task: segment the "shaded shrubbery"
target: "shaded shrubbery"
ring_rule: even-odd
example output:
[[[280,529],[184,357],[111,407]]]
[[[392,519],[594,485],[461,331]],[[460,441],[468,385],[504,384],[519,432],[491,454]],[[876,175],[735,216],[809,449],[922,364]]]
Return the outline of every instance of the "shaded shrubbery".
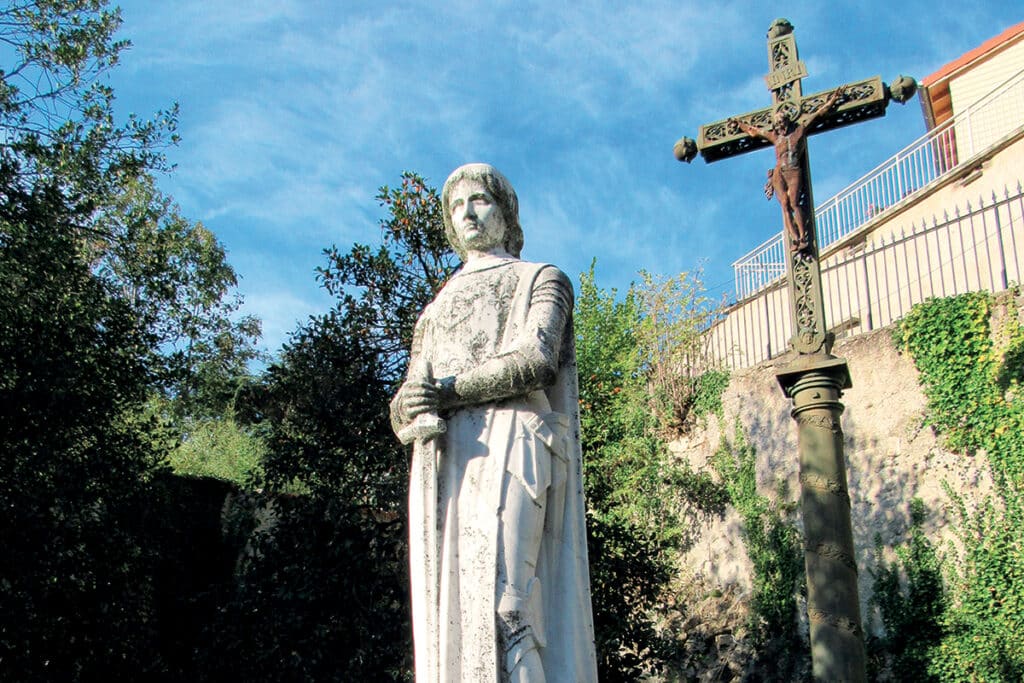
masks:
[[[930,300],[916,306],[895,331],[896,346],[912,355],[928,404],[927,420],[952,449],[986,459],[995,485],[991,495],[973,505],[951,493],[960,550],[951,549],[942,562],[918,530],[925,512],[918,506],[912,509],[911,535],[893,567],[882,563],[876,574],[876,590],[886,629],[877,656],[890,658],[896,671],[916,670],[917,677],[929,676],[941,681],[1014,680],[1024,679],[1024,655],[1016,643],[1024,629],[1024,446],[1024,403],[1019,394],[1024,375],[1024,335],[1012,300],[1007,297],[1004,314],[995,318],[993,296],[984,292]]]

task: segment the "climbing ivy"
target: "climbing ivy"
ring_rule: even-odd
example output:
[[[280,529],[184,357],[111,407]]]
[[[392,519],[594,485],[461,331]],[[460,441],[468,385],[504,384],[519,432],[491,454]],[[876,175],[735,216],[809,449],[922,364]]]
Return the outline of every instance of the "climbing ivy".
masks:
[[[997,398],[992,385],[995,364],[988,325],[991,302],[988,293],[980,292],[955,297],[929,300],[915,307],[894,331],[894,339],[899,349],[909,352],[920,374],[920,381],[928,404],[927,423],[943,434],[949,447],[954,450],[973,452],[983,445],[986,431],[992,433],[991,423]]]
[[[922,500],[915,497],[910,504],[910,531],[908,541],[896,550],[896,560],[890,564],[882,558],[882,542],[880,534],[875,538],[876,568],[871,570],[873,577],[871,604],[878,609],[885,632],[881,638],[873,637],[868,640],[869,666],[876,680],[887,659],[895,680],[938,680],[934,674],[928,675],[930,652],[942,639],[942,617],[946,608],[946,593],[943,581],[941,558],[923,531],[927,510]]]
[[[712,369],[706,371],[699,376],[696,381],[692,411],[693,416],[698,419],[704,418],[709,415],[715,415],[721,418],[723,414],[722,396],[729,383],[730,378],[729,371],[722,369]]]
[[[1024,401],[1019,397],[1024,370],[1024,335],[1012,299],[1003,304],[1007,309],[992,330],[996,302],[989,293],[972,293],[944,299],[933,299],[916,306],[895,331],[896,346],[912,355],[928,405],[926,420],[952,449],[985,456],[995,485],[992,494],[973,506],[951,493],[955,510],[956,534],[963,550],[946,564],[946,589],[953,598],[935,620],[941,628],[941,642],[915,655],[928,662],[928,672],[943,681],[987,681],[1024,680],[1024,652],[1016,645],[1024,628],[1024,428]],[[903,570],[908,576],[927,568],[928,554],[904,554]]]
[[[753,568],[753,586],[750,630],[754,634],[755,660],[752,666],[764,680],[799,680],[801,671],[806,671],[808,646],[797,630],[798,597],[805,592],[806,583],[801,538],[792,518],[796,505],[781,502],[786,500],[785,481],[780,481],[778,494],[774,499],[758,492],[756,470],[756,450],[747,440],[737,420],[732,442],[723,436],[720,446],[710,462],[724,482],[729,500],[743,519],[741,535]]]

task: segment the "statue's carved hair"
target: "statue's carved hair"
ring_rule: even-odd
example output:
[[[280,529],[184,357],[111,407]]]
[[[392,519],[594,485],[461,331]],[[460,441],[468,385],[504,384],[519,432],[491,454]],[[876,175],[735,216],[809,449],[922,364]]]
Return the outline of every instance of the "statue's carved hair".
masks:
[[[445,231],[448,241],[462,260],[466,261],[466,249],[460,242],[451,218],[451,194],[457,184],[463,180],[477,181],[483,184],[487,191],[492,195],[501,211],[505,225],[504,245],[507,252],[514,257],[519,258],[523,244],[523,232],[519,221],[517,196],[510,182],[492,165],[480,163],[470,163],[462,166],[453,171],[444,184],[442,195],[442,208]]]

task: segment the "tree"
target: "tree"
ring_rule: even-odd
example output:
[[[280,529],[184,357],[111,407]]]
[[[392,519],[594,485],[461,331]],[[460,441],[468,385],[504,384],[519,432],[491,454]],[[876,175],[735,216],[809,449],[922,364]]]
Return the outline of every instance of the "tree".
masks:
[[[0,11],[0,43],[7,45],[14,62],[0,72],[0,126],[4,134],[0,147],[0,201],[17,192],[31,195],[36,187],[60,192],[67,216],[56,224],[76,239],[96,274],[116,286],[149,325],[164,359],[163,371],[156,376],[161,389],[178,400],[177,413],[221,411],[246,373],[246,363],[256,357],[255,342],[259,335],[259,321],[249,316],[234,320],[242,300],[232,291],[238,280],[216,238],[203,225],[186,220],[170,199],[158,192],[152,173],[169,169],[163,149],[176,142],[177,105],[144,121],[133,115],[119,125],[113,114],[114,91],[103,82],[130,42],[114,39],[121,22],[119,9],[108,9],[105,0],[16,0]]]
[[[590,271],[582,274],[574,312],[581,406],[581,436],[584,459],[593,606],[601,679],[606,681],[635,680],[665,668],[680,656],[676,641],[654,627],[656,622],[670,616],[665,604],[679,551],[689,542],[695,516],[722,513],[728,494],[705,473],[697,473],[671,456],[664,441],[652,389],[659,379],[655,349],[650,346],[654,330],[660,329],[670,309],[680,319],[687,316],[694,297],[680,295],[678,289],[656,290],[648,277],[643,287],[632,286],[624,295],[598,287],[592,263]],[[667,373],[661,381],[671,382]]]
[[[261,381],[257,397],[260,422],[268,450],[263,464],[267,485],[276,490],[288,490],[294,483],[323,497],[337,497],[351,507],[378,510],[397,510],[401,504],[406,478],[405,456],[391,433],[388,412],[388,383],[381,375],[377,350],[352,331],[345,316],[337,310],[309,321],[283,348],[280,360],[270,366]]]
[[[4,507],[0,532],[0,611],[5,625],[0,630],[0,677],[9,680],[129,680],[140,672],[159,670],[160,662],[152,657],[154,629],[148,566],[152,558],[141,538],[148,484],[167,451],[157,424],[140,423],[139,409],[149,386],[152,339],[131,308],[90,272],[65,224],[67,208],[58,189],[28,195],[9,193],[0,207],[0,493]]]
[[[381,187],[377,199],[389,214],[380,222],[381,246],[375,250],[364,244],[356,244],[344,255],[335,246],[324,251],[329,263],[318,271],[323,287],[339,299],[332,312],[310,319],[284,346],[279,360],[270,366],[248,402],[249,418],[264,425],[271,450],[265,464],[269,485],[285,488],[296,479],[306,486],[339,494],[353,505],[395,510],[404,499],[406,460],[391,431],[387,405],[391,394],[404,376],[413,329],[418,315],[454,270],[456,260],[444,236],[439,197],[418,175],[406,172],[399,188]]]
[[[382,367],[382,377],[393,384],[404,377],[414,325],[420,313],[455,269],[458,262],[445,237],[439,197],[435,189],[427,186],[422,178],[415,173],[405,172],[399,188],[382,187],[377,196],[377,201],[391,213],[381,223],[382,245],[375,251],[365,244],[356,244],[344,255],[333,246],[326,251],[328,265],[318,270],[321,283],[328,292],[339,298],[338,308],[351,332],[375,349]]]
[[[161,360],[158,384],[165,396],[172,399],[176,417],[214,417],[222,415],[239,389],[249,379],[248,362],[262,357],[255,346],[261,332],[260,320],[252,316],[237,316],[243,300],[235,290],[238,275],[227,261],[224,247],[202,223],[189,221],[172,201],[157,189],[152,175],[146,174],[125,180],[119,193],[111,199],[108,209],[96,218],[92,237],[87,243],[87,253],[95,273],[109,281],[138,312],[154,335]]]
[[[0,72],[0,492],[5,510],[0,519],[0,612],[0,678],[7,680],[135,680],[165,669],[156,638],[160,618],[152,584],[157,556],[147,534],[166,520],[150,518],[168,451],[178,437],[147,409],[147,400],[161,389],[173,396],[226,393],[215,381],[203,379],[204,369],[228,358],[236,369],[247,352],[233,344],[251,338],[252,327],[236,330],[229,293],[235,277],[211,233],[181,218],[174,206],[156,191],[150,174],[167,168],[162,149],[174,141],[176,106],[146,122],[133,118],[118,124],[113,113],[113,92],[103,81],[128,43],[114,39],[121,17],[101,0],[13,0],[0,9],[0,37],[6,62]]]
[[[700,272],[684,273],[670,277],[659,277],[641,270],[642,285],[635,289],[635,295],[644,315],[636,331],[637,346],[650,381],[650,390],[657,400],[655,405],[661,425],[676,433],[685,432],[705,406],[701,406],[702,388],[714,378],[722,381],[726,373],[714,369],[708,346],[710,338],[705,332],[720,315],[720,310],[706,295]]]
[[[114,91],[102,82],[107,72],[117,64],[120,55],[131,43],[113,38],[121,22],[119,9],[108,10],[106,0],[12,0],[0,13],[0,40],[14,60],[0,74],[0,120],[5,135],[0,147],[0,165],[6,170],[5,181],[24,190],[38,183],[55,183],[67,201],[73,216],[84,219],[103,209],[107,198],[116,195],[122,178],[134,178],[146,170],[167,168],[162,149],[176,142],[177,105],[145,122],[132,115],[124,125],[116,124],[113,113]]]
[[[322,285],[339,298],[335,308],[300,327],[240,405],[241,412],[264,436],[267,449],[261,481],[273,495],[274,525],[254,538],[255,551],[243,567],[239,585],[224,607],[224,622],[213,625],[211,636],[225,647],[216,649],[211,670],[276,680],[406,680],[411,674],[405,521],[408,457],[391,432],[387,403],[405,371],[412,330],[419,313],[454,269],[455,259],[444,238],[438,194],[414,174],[405,173],[399,189],[381,188],[378,199],[388,214],[381,222],[381,247],[356,244],[346,254],[333,247],[325,252],[329,263],[319,271]]]

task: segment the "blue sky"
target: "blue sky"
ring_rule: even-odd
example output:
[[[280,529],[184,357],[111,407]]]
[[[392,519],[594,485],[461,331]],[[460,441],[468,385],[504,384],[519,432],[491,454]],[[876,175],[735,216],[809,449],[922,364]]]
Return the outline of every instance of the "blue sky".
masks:
[[[517,189],[526,239],[523,258],[556,263],[575,280],[596,256],[598,285],[625,289],[641,269],[667,275],[702,267],[710,293],[732,292],[732,262],[781,229],[778,205],[764,200],[761,187],[772,155],[766,150],[709,165],[698,159],[688,166],[673,159],[672,145],[682,134],[695,137],[700,124],[769,104],[763,78],[767,68],[764,34],[774,18],[785,16],[795,25],[800,54],[810,72],[803,89],[809,93],[878,74],[888,83],[901,73],[921,78],[1024,18],[1019,0],[979,2],[708,2],[647,0],[634,2],[379,2],[296,0],[134,0],[122,3],[124,36],[134,43],[112,76],[120,113],[151,114],[175,101],[181,105],[181,144],[169,152],[178,169],[158,181],[190,218],[204,222],[226,246],[249,311],[264,320],[264,344],[273,353],[299,323],[333,305],[314,279],[325,247],[377,242],[382,211],[374,199],[380,185],[397,183],[403,170],[417,171],[438,188],[453,168],[470,161],[487,161],[501,169]],[[816,137],[809,142],[816,196],[821,202],[925,132],[917,99],[879,119]]]

